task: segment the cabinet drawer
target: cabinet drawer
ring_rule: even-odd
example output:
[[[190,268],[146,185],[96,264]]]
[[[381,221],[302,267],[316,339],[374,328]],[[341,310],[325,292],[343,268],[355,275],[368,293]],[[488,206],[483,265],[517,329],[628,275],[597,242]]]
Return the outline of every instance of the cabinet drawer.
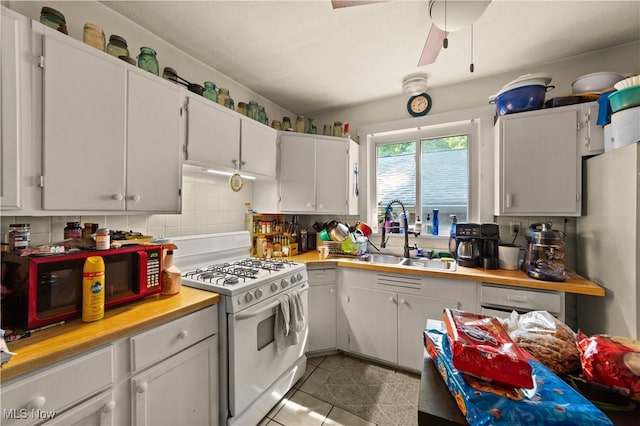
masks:
[[[559,292],[555,292],[539,290],[528,290],[520,289],[504,286],[495,286],[483,284],[481,288],[481,305],[499,306],[509,308],[516,310],[522,309],[529,310],[545,310],[551,313],[557,314],[563,312],[563,294]]]
[[[337,281],[337,273],[336,268],[327,268],[323,269],[309,269],[307,270],[309,285],[319,284],[334,283]]]
[[[131,338],[131,362],[133,373],[172,355],[192,345],[217,332],[217,306],[212,306],[139,334]]]
[[[18,424],[23,425],[41,423],[45,415],[54,412],[58,414],[75,404],[113,385],[114,381],[114,363],[113,346],[111,345],[74,359],[53,366],[42,372],[2,387],[2,406],[3,412],[2,425]]]

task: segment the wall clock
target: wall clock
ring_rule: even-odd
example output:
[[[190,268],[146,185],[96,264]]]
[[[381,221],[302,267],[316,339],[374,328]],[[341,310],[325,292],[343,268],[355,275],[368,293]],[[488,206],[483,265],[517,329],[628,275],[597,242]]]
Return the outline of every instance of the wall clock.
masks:
[[[423,93],[410,97],[407,104],[407,110],[411,116],[416,117],[425,116],[430,110],[432,105],[432,101],[430,96],[426,93]]]
[[[243,187],[244,181],[243,183],[243,179],[240,174],[236,173],[235,173],[230,177],[229,182],[230,188],[235,192],[239,192]]]

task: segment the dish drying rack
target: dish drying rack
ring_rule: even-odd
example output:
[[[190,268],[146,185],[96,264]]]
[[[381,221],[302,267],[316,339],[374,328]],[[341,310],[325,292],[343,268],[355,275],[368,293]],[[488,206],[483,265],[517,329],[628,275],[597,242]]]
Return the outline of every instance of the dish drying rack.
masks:
[[[355,242],[356,250],[352,252],[344,252],[341,246],[341,243],[333,241],[322,241],[322,245],[329,247],[329,256],[360,256],[367,253],[368,245],[368,240],[365,240],[364,242]]]

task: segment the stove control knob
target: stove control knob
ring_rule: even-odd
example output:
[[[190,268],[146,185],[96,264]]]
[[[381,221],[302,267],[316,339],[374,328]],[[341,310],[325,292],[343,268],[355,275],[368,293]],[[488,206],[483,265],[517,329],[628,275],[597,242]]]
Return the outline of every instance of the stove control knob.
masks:
[[[275,282],[273,283],[272,283],[270,287],[272,291],[274,291],[278,290],[278,286]]]
[[[256,289],[254,293],[256,299],[260,298],[261,296],[262,298],[263,293],[261,289]]]
[[[292,284],[295,284],[297,281],[297,277],[294,275],[292,275],[290,279]]]
[[[299,282],[303,280],[303,275],[301,273],[297,273],[299,274],[296,274],[296,277]]]
[[[253,296],[250,292],[246,294],[245,299],[246,302],[249,303],[253,300]]]
[[[281,282],[281,288],[285,288],[289,285],[289,281],[286,279],[282,279]]]

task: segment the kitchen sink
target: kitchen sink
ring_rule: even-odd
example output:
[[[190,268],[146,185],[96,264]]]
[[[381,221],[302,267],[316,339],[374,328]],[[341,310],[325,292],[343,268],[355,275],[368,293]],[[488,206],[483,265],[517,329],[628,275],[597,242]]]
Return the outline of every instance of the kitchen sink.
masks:
[[[418,267],[426,269],[430,269],[450,271],[456,271],[456,261],[442,261],[442,259],[434,259],[424,258],[402,258],[398,265]]]
[[[403,257],[387,254],[367,254],[360,257],[359,260],[365,261],[371,263],[376,263],[391,264],[398,265],[404,259]]]
[[[430,270],[447,271],[456,271],[456,261],[442,261],[442,259],[431,259],[422,257],[416,258],[412,257],[410,258],[406,258],[389,254],[379,254],[376,253],[372,254],[367,254],[359,257],[358,260],[370,263],[387,264],[413,267]]]

